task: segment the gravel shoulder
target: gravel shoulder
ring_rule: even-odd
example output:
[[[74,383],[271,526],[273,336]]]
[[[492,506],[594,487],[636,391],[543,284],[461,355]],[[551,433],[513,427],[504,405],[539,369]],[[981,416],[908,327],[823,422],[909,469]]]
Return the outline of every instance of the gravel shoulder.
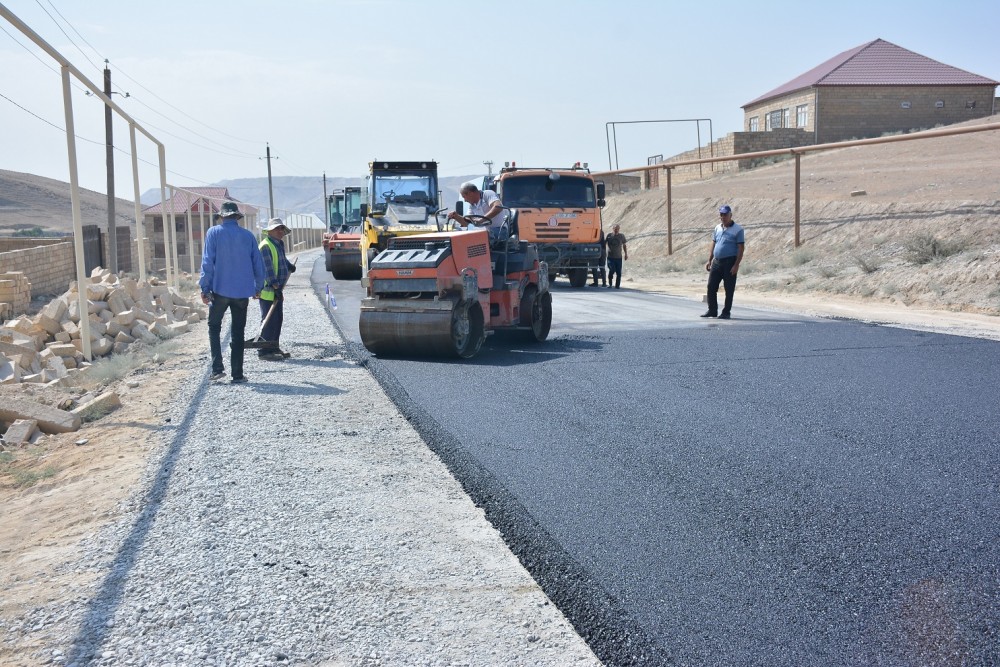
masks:
[[[5,592],[0,611],[0,661],[4,664],[317,664],[340,665],[425,664],[595,665],[599,661],[508,549],[498,533],[390,401],[366,368],[354,361],[330,324],[323,301],[308,284],[308,270],[292,276],[283,337],[294,357],[282,363],[247,358],[248,385],[208,382],[207,336],[203,326],[185,335],[176,355],[121,410],[89,428],[89,443],[52,448],[92,454],[69,462],[52,480],[13,495],[4,506],[13,513],[22,530],[0,532],[0,584]],[[35,535],[31,524],[41,521],[45,535]],[[147,400],[145,411],[129,412]]]

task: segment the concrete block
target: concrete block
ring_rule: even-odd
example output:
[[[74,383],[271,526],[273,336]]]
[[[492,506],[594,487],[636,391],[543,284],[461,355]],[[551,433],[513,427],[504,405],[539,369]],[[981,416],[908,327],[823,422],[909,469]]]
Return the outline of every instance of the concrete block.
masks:
[[[118,393],[112,392],[107,392],[97,397],[92,400],[82,404],[72,410],[71,414],[80,419],[100,417],[113,411],[122,405]]]
[[[61,321],[48,316],[43,313],[39,313],[36,322],[38,326],[50,335],[54,336],[56,334],[62,331]]]
[[[18,419],[14,421],[3,435],[4,442],[13,445],[21,445],[27,443],[35,434],[38,429],[38,424],[36,420],[30,419]]]

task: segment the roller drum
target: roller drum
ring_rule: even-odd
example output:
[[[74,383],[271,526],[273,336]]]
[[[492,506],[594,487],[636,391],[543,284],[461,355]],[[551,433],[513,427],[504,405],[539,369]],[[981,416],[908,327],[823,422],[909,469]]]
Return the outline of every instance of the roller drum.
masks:
[[[408,357],[433,356],[470,358],[478,352],[485,338],[483,316],[478,304],[459,303],[448,309],[439,308],[423,310],[416,308],[405,310],[398,308],[362,307],[359,324],[362,342],[369,351],[379,356],[404,356]]]

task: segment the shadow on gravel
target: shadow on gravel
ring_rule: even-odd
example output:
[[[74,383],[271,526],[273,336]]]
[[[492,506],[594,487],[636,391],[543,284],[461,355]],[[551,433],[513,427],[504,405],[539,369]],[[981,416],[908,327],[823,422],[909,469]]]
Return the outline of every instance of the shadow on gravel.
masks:
[[[180,450],[188,437],[197,408],[204,399],[209,384],[206,371],[189,402],[188,408],[180,422],[161,426],[159,430],[173,434],[152,485],[146,496],[141,502],[142,510],[111,564],[107,575],[89,604],[89,610],[84,617],[78,633],[73,639],[65,662],[70,665],[84,663],[93,659],[95,650],[103,644],[112,628],[109,624],[123,596],[125,582],[135,566],[139,552],[154,522],[168,490]]]

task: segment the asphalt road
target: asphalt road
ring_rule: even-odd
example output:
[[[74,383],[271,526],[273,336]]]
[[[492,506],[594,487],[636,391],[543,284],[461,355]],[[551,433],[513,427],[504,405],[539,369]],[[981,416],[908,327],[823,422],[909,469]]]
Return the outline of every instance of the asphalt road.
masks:
[[[371,370],[491,519],[534,576],[607,664],[762,665],[1000,665],[1000,417],[1000,343],[745,309],[737,301],[731,321],[703,320],[701,303],[622,289],[571,289],[561,280],[554,288],[554,323],[548,342],[531,346],[493,335],[476,358],[468,361],[369,359]],[[339,305],[337,320],[344,334],[357,340],[357,283],[330,283]],[[313,275],[321,292],[328,277],[318,262]]]

